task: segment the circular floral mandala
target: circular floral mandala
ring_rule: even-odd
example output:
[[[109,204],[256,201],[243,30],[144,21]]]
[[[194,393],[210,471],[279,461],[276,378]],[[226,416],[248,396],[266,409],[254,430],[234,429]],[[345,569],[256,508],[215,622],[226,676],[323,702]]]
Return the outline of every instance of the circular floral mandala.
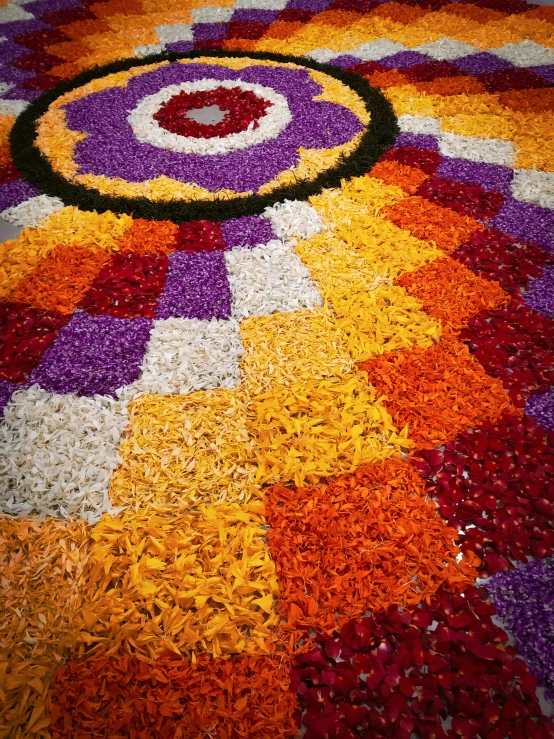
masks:
[[[241,215],[261,213],[265,208],[285,199],[303,199],[340,182],[343,178],[365,173],[394,141],[397,130],[395,117],[387,100],[362,77],[329,65],[282,55],[191,52],[122,61],[85,73],[43,95],[21,115],[12,133],[13,161],[26,179],[49,195],[59,197],[64,203],[102,212],[107,210],[152,219],[167,219],[179,223],[198,218],[217,220]],[[194,114],[208,107],[222,116],[216,123],[204,122]]]

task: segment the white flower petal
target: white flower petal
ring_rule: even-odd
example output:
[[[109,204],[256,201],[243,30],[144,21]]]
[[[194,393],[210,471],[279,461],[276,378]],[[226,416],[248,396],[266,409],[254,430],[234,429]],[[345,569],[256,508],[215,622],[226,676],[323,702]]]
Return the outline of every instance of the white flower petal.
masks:
[[[432,42],[422,44],[414,48],[413,50],[427,55],[438,61],[452,60],[460,58],[465,56],[480,53],[479,49],[466,43],[457,40],[453,38],[443,37]]]
[[[24,20],[34,19],[34,16],[18,5],[11,4],[0,8],[0,24]]]
[[[510,62],[517,66],[526,67],[554,64],[554,49],[540,45],[528,39],[525,39],[516,44],[512,43],[508,43],[500,47],[487,49],[488,53],[493,54]]]
[[[513,167],[515,155],[513,142],[490,138],[486,139],[477,137],[471,137],[445,132],[441,132],[438,138],[440,153],[444,156],[465,159],[471,161],[488,163],[503,166]]]
[[[64,517],[79,515],[90,523],[96,522],[104,512],[112,510],[108,495],[111,475],[120,460],[117,449],[120,437],[128,422],[126,405],[112,398],[99,396],[93,398],[51,394],[34,386],[16,391],[5,408],[4,421],[0,426],[0,510],[5,514],[17,516],[31,515]]]
[[[282,240],[286,242],[297,237],[304,239],[326,230],[326,227],[315,209],[306,202],[286,200],[274,206],[265,209],[263,215],[270,221],[274,233]]]
[[[289,0],[238,0],[235,4],[235,9],[255,9],[272,10],[276,11],[286,9]]]
[[[180,41],[192,41],[193,39],[192,25],[178,23],[178,24],[159,25],[154,29],[160,41],[163,45]]]
[[[554,172],[548,172],[538,171],[534,169],[529,170],[521,169],[517,169],[514,173],[514,177],[511,185],[511,189],[513,197],[521,201],[533,203],[542,207],[554,209]]]
[[[26,101],[22,100],[0,100],[0,115],[18,115],[30,104]]]
[[[34,227],[39,225],[42,221],[53,213],[63,208],[64,204],[59,198],[47,196],[43,194],[31,198],[16,206],[7,209],[0,213],[0,217],[13,224],[22,227]]]
[[[317,48],[311,51],[305,55],[307,57],[324,64],[340,56],[340,53],[327,48]]]
[[[194,23],[209,23],[228,22],[231,18],[234,12],[234,7],[226,7],[206,6],[204,7],[194,8],[190,11]]]
[[[268,315],[275,312],[289,312],[321,305],[322,301],[316,286],[312,281],[308,270],[294,252],[291,247],[278,240],[272,240],[268,244],[251,249],[237,248],[225,253],[227,267],[233,302],[233,317],[238,320],[255,315]]]
[[[162,44],[149,44],[135,47],[134,51],[136,55],[141,58],[146,57],[150,55],[158,54],[162,52],[163,48]]]
[[[348,53],[365,61],[376,61],[403,51],[408,51],[407,47],[400,43],[390,41],[381,37],[380,39],[365,43]]]
[[[409,132],[417,134],[425,134],[436,135],[440,132],[441,120],[440,118],[434,118],[426,116],[417,116],[409,114],[398,116],[398,123],[401,131],[405,132]]]
[[[231,320],[206,320],[179,318],[154,321],[154,326],[143,363],[143,370],[139,379],[124,391],[133,395],[140,392],[168,395],[183,394],[213,388],[235,388],[240,380],[239,360],[244,350],[240,339],[238,322]]]

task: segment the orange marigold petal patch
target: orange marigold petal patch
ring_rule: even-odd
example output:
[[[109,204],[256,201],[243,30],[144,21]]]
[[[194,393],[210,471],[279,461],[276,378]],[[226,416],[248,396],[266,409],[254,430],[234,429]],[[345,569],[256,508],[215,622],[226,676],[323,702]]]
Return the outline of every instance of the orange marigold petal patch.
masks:
[[[480,224],[470,217],[460,215],[449,209],[430,202],[424,198],[414,196],[398,201],[382,212],[384,216],[398,226],[409,231],[418,238],[432,242],[439,248],[449,251],[466,242],[478,231],[483,228]]]
[[[431,95],[433,94],[445,96],[452,95],[472,95],[484,93],[486,90],[483,84],[478,80],[469,76],[461,76],[459,77],[444,77],[428,82],[418,82],[414,83],[414,87],[419,91]]]
[[[299,734],[295,719],[296,693],[290,690],[289,661],[285,657],[246,656],[214,660],[201,655],[195,663],[167,656],[151,664],[146,664],[127,654],[120,653],[116,656],[71,661],[63,666],[54,677],[51,707],[51,734],[54,739],[72,739],[89,737],[179,739],[197,739],[201,737],[223,739],[294,739]]]
[[[384,397],[383,402],[397,427],[402,428],[408,423],[408,435],[416,444],[416,448],[434,448],[483,420],[496,420],[506,413],[521,414],[510,401],[500,382],[488,376],[479,362],[471,356],[466,346],[452,339],[423,350],[416,348],[409,351],[403,350],[371,359],[359,366],[367,372],[369,381]]]
[[[371,85],[382,88],[395,87],[403,86],[409,83],[408,77],[398,70],[394,69],[384,71],[376,71],[367,76],[364,75]]]
[[[435,318],[440,319],[444,328],[449,327],[453,332],[458,332],[467,326],[470,319],[482,309],[497,309],[507,304],[509,296],[498,283],[477,276],[461,263],[448,257],[444,257],[399,277],[395,284],[403,287],[408,293],[421,301],[426,312]]]
[[[177,225],[169,221],[151,221],[143,219],[135,219],[120,244],[121,250],[131,251],[142,254],[162,252],[165,253],[172,253],[175,249],[175,240],[178,229]]]
[[[93,252],[86,248],[77,246],[67,246],[62,244],[54,248],[16,288],[10,296],[10,300],[61,313],[71,313],[79,303],[85,293],[89,288],[97,275],[108,260],[110,255],[104,251]]]
[[[396,185],[410,195],[414,195],[420,185],[430,178],[423,171],[415,167],[408,166],[396,161],[389,161],[385,160],[377,163],[371,170],[371,176],[379,179],[388,185]]]
[[[44,521],[21,519],[0,521],[0,552],[2,596],[0,601],[0,736],[8,739],[19,737],[45,737],[45,731],[49,724],[48,709],[49,676],[68,656],[75,643],[73,617],[79,602],[79,586],[87,554],[87,528],[84,522],[68,523],[49,518]]]
[[[302,488],[275,485],[267,492],[266,513],[271,526],[268,541],[279,583],[279,610],[287,622],[285,629],[300,630],[305,627],[329,632],[349,619],[371,611],[386,609],[391,604],[414,606],[434,593],[444,583],[456,591],[468,585],[475,573],[467,562],[456,562],[457,548],[454,543],[455,534],[436,513],[435,506],[426,502],[425,487],[412,464],[395,458],[360,467],[355,473],[332,479],[325,485]]]

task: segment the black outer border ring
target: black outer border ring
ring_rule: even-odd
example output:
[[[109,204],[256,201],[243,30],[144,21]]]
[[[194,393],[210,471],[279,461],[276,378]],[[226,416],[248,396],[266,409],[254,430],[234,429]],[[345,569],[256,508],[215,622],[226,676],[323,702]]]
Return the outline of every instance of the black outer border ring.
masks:
[[[392,147],[399,132],[398,123],[391,104],[378,89],[374,88],[362,76],[345,71],[339,67],[320,63],[308,58],[260,52],[240,52],[221,50],[201,49],[185,53],[165,52],[138,59],[129,58],[84,71],[72,79],[65,80],[30,104],[17,118],[9,138],[14,165],[25,180],[39,189],[41,193],[60,198],[67,205],[72,205],[88,211],[122,213],[149,220],[167,220],[179,223],[195,220],[221,221],[231,218],[262,213],[264,209],[286,199],[305,200],[327,188],[339,187],[342,180],[366,174],[386,149]],[[48,160],[34,144],[37,135],[36,126],[39,119],[59,96],[98,78],[114,73],[158,62],[205,56],[234,58],[241,57],[295,64],[320,71],[343,82],[361,97],[371,115],[370,122],[357,149],[331,169],[321,173],[313,180],[279,188],[265,195],[253,195],[243,198],[191,202],[175,201],[152,201],[146,198],[129,198],[105,195],[84,186],[71,183],[53,169]]]

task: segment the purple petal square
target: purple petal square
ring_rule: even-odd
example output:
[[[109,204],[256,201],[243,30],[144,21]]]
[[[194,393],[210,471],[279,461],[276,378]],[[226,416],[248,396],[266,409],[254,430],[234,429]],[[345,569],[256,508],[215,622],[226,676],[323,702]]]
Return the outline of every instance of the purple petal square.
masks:
[[[318,13],[326,10],[333,1],[334,0],[290,0],[287,6],[287,9],[307,10]]]
[[[21,69],[7,64],[0,66],[0,81],[12,83],[21,83],[35,76],[36,73],[26,70]],[[1,96],[5,98],[5,94]]]
[[[222,23],[202,23],[194,26],[193,31],[195,41],[203,41],[222,38],[225,37],[226,25]]]
[[[244,22],[251,23],[253,22],[260,23],[272,24],[278,15],[278,11],[274,11],[261,9],[236,9],[231,19],[232,22]]]
[[[537,560],[518,566],[515,570],[497,573],[486,585],[499,617],[513,634],[516,645],[539,684],[546,689],[545,695],[547,699],[554,700],[554,621],[552,617],[554,598],[554,563],[547,560]]]
[[[421,149],[425,149],[438,150],[438,144],[436,139],[433,135],[417,134],[407,132],[403,132],[398,135],[395,144],[396,147],[409,147]]]
[[[11,397],[16,390],[21,389],[22,386],[5,380],[0,380],[0,417],[2,417],[5,408]]]
[[[43,94],[40,90],[25,89],[21,87],[17,86],[12,88],[3,95],[2,94],[2,99],[17,100],[24,100],[28,102],[32,102]]]
[[[531,204],[521,202],[509,196],[505,196],[504,204],[496,216],[491,222],[490,226],[498,229],[517,239],[522,239],[528,241],[533,241],[554,253],[554,211]]]
[[[531,395],[525,408],[525,413],[534,417],[538,424],[547,430],[554,432],[554,387],[551,387],[547,392],[541,395]]]
[[[531,67],[530,70],[534,72],[549,82],[554,84],[554,64],[547,65],[537,66]]]
[[[82,3],[78,0],[36,0],[38,1],[26,4],[25,9],[37,17],[38,17],[47,13],[73,8],[82,8]]]
[[[226,319],[231,316],[231,295],[223,251],[194,253],[176,252],[169,257],[170,264],[163,293],[158,305],[156,318],[163,319],[174,317],[195,318],[209,320],[213,318]]]
[[[60,393],[73,393],[89,396],[96,394],[113,395],[115,390],[136,381],[140,373],[142,361],[152,326],[152,320],[141,318],[131,320],[102,315],[93,316],[83,312],[76,312],[60,333],[28,380],[28,386],[37,383],[45,390]]]
[[[477,184],[488,190],[492,190],[508,194],[510,193],[510,184],[513,178],[513,170],[507,167],[479,162],[474,162],[462,159],[443,157],[437,171],[437,176],[443,178],[471,184]]]
[[[450,63],[467,73],[471,75],[476,75],[495,72],[501,70],[515,67],[508,61],[486,52],[476,54],[467,56],[456,59]]]
[[[0,185],[0,212],[20,204],[31,198],[41,194],[38,190],[23,179]]]
[[[9,40],[0,42],[0,54],[3,62],[5,63],[14,61],[20,57],[29,53],[29,49],[25,48],[14,42]]]
[[[550,318],[554,318],[554,265],[550,265],[545,268],[542,276],[531,280],[526,291],[524,296],[525,302],[528,306]]]
[[[360,58],[351,55],[345,54],[347,55],[342,55],[328,62],[330,65],[339,67],[343,69],[347,69],[359,65],[361,62]]]
[[[413,51],[404,51],[384,58],[379,61],[379,63],[391,69],[404,68],[432,61],[431,58],[426,55]]]
[[[20,21],[8,22],[0,25],[0,36],[12,39],[17,35],[24,34],[44,29],[48,27],[44,22],[38,19],[29,19]]]
[[[245,216],[240,218],[230,219],[222,222],[221,226],[224,239],[227,246],[230,249],[237,247],[254,247],[260,244],[266,244],[272,239],[276,238],[269,221],[265,218],[258,216]]]
[[[194,42],[188,41],[179,41],[171,43],[165,45],[166,50],[178,53],[185,53],[194,49]]]

